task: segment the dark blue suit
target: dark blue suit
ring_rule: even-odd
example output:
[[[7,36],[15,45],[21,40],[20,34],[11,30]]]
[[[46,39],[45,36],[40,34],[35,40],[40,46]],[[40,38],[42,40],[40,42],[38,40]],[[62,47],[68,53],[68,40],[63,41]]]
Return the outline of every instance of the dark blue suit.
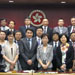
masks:
[[[22,38],[27,37],[25,35],[27,27],[26,29],[26,26],[22,26],[18,29],[20,30],[22,34]],[[34,35],[32,36],[35,36],[36,29],[34,28],[36,27],[34,27],[30,25],[30,26],[33,30],[34,31]]]

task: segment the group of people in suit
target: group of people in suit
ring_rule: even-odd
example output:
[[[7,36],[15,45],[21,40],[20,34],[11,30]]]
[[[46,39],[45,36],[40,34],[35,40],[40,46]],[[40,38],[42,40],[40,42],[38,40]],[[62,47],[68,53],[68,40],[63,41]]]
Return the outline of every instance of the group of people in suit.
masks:
[[[15,21],[10,21],[8,24],[9,27],[6,26],[7,22],[7,20],[5,19],[1,19],[0,36],[0,47],[1,45],[0,52],[0,60],[1,60],[0,62],[5,64],[6,66],[4,70],[6,71],[13,70],[18,70],[16,71],[23,70],[40,70],[49,71],[54,70],[54,71],[58,70],[63,71],[68,71],[72,70],[75,71],[75,17],[72,17],[71,20],[71,24],[73,25],[66,27],[64,25],[64,19],[60,18],[58,21],[58,26],[53,29],[48,26],[49,24],[49,23],[48,19],[43,19],[42,24],[43,25],[39,27],[35,27],[31,25],[31,20],[28,18],[27,17],[24,21],[25,25],[24,26],[20,26],[19,30],[15,30]]]

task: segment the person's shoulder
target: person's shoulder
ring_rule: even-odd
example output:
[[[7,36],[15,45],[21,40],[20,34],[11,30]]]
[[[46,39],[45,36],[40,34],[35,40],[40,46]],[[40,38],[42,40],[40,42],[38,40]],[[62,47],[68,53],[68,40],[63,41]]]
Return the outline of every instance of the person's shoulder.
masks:
[[[69,25],[68,28],[71,28],[72,26],[73,25]]]
[[[67,29],[66,25],[65,27],[64,25],[63,28]]]
[[[48,47],[52,48],[53,46],[50,44],[48,44]]]
[[[10,28],[8,26],[4,26],[8,29]]]
[[[38,48],[42,48],[43,47],[42,43],[41,45],[38,45]]]
[[[24,25],[22,26],[18,27],[21,29],[25,27]]]
[[[53,28],[55,29],[53,30],[55,30],[59,27],[57,26]]]
[[[23,41],[26,40],[26,36],[25,38],[23,38],[19,41]]]

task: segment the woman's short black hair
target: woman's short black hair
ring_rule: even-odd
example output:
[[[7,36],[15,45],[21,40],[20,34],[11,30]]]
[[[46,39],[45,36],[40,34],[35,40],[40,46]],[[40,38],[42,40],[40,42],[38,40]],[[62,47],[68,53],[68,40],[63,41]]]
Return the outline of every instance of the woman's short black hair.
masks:
[[[61,39],[63,35],[64,36],[67,38],[67,42],[69,42],[69,39],[67,35],[65,34],[61,34],[60,36],[60,40]],[[61,40],[59,41],[61,42]]]
[[[7,33],[7,37],[8,36],[13,34],[14,37],[14,33],[10,31]]]
[[[48,38],[49,40],[49,38],[48,34],[42,34],[41,38],[44,38],[46,35]]]

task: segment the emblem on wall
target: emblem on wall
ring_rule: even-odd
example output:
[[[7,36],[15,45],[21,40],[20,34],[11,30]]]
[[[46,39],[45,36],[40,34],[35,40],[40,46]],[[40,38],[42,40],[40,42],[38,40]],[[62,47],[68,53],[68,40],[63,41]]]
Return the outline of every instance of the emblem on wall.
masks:
[[[31,18],[31,24],[35,26],[37,26],[37,27],[42,25],[42,21],[45,17],[46,19],[46,16],[43,11],[39,10],[33,10],[29,15],[30,20]]]

